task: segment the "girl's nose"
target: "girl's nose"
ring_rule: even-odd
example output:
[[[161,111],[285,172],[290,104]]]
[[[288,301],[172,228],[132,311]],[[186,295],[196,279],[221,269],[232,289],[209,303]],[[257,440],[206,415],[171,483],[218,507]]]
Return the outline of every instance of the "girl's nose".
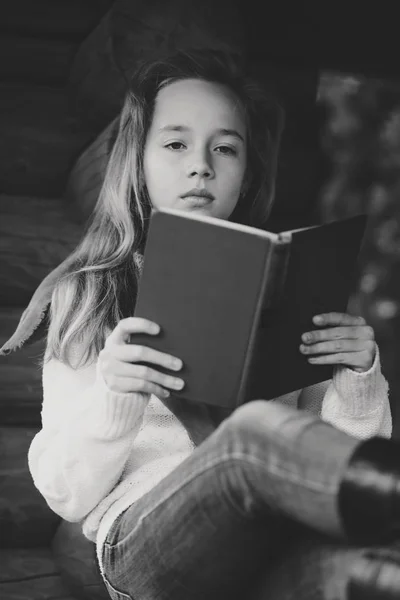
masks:
[[[207,179],[214,177],[214,171],[210,160],[205,153],[195,157],[189,164],[188,169],[188,173],[189,177],[196,177],[196,176]]]

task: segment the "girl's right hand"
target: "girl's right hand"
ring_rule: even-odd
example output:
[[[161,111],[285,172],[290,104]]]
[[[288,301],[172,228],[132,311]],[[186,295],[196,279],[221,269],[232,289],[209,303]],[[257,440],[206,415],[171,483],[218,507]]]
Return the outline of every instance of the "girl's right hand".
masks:
[[[171,394],[164,388],[169,388],[173,390],[180,390],[185,386],[182,379],[167,375],[147,366],[135,364],[137,362],[144,362],[164,367],[173,371],[179,371],[183,365],[180,359],[147,347],[128,343],[130,334],[141,333],[146,333],[150,335],[157,335],[160,330],[158,325],[148,320],[134,317],[130,317],[121,320],[106,340],[104,347],[99,353],[98,366],[108,388],[114,392],[123,393],[135,392],[153,394],[160,397],[167,397]]]

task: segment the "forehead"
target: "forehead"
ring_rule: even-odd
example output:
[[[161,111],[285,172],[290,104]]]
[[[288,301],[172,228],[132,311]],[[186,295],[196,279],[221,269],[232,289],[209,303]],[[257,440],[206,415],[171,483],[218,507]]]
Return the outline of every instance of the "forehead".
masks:
[[[222,84],[195,79],[190,79],[173,82],[161,89],[157,95],[153,120],[157,126],[162,127],[171,122],[178,123],[184,123],[192,126],[206,123],[210,124],[215,123],[220,127],[233,127],[240,128],[243,133],[245,129],[245,117],[242,105],[235,93],[227,87]]]

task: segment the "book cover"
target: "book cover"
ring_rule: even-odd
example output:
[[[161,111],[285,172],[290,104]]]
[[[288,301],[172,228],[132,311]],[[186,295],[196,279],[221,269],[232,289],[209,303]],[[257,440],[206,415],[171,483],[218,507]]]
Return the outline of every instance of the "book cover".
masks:
[[[346,312],[350,295],[354,288],[358,256],[366,225],[366,217],[362,215],[352,218],[297,231],[291,233],[290,253],[282,294],[279,301],[264,306],[261,314],[246,400],[259,398],[272,399],[307,386],[331,379],[333,372],[333,367],[329,365],[311,365],[299,350],[302,333],[320,328],[313,325],[312,318],[318,314],[332,312]],[[268,370],[269,376],[266,372],[266,365],[273,365],[273,370]]]
[[[179,375],[186,381],[185,388],[174,395],[198,402],[225,407],[233,407],[254,398],[269,399],[331,377],[332,369],[309,364],[299,350],[301,333],[314,328],[310,318],[318,312],[345,311],[364,222],[362,218],[302,230],[277,234],[212,218],[163,209],[152,214],[135,312],[135,316],[147,318],[159,324],[162,332],[157,336],[131,335],[131,343],[146,345],[181,358],[185,365]],[[323,253],[320,245],[324,240]]]

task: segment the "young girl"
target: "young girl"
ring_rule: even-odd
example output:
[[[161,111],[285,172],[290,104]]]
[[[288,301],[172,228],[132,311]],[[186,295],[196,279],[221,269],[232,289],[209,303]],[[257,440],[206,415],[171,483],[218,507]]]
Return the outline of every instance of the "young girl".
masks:
[[[343,477],[362,438],[392,435],[387,383],[381,373],[373,331],[362,318],[342,313],[315,316],[317,331],[304,333],[298,347],[313,364],[336,364],[332,381],[287,395],[274,402],[255,401],[239,408],[217,427],[206,411],[186,403],[187,420],[181,419],[172,395],[186,384],[180,377],[181,358],[151,350],[151,336],[159,334],[158,324],[132,317],[150,209],[169,207],[262,226],[267,219],[273,199],[278,146],[282,125],[281,113],[273,98],[242,76],[233,61],[204,51],[189,55],[183,53],[140,69],[131,83],[121,115],[118,134],[111,153],[104,184],[85,237],[68,261],[69,269],[56,286],[51,299],[50,322],[43,371],[42,428],[30,446],[29,463],[33,480],[51,508],[68,521],[81,521],[85,536],[97,543],[98,561],[112,599],[232,598],[245,592],[260,566],[274,561],[292,520],[336,536],[351,535],[350,519],[339,500],[343,495]],[[127,344],[129,334],[148,333],[149,347]],[[358,516],[362,527],[371,515],[367,501]],[[196,420],[204,427],[195,449]],[[159,372],[158,366],[168,368],[170,375]],[[138,365],[140,361],[154,365],[150,368]]]

